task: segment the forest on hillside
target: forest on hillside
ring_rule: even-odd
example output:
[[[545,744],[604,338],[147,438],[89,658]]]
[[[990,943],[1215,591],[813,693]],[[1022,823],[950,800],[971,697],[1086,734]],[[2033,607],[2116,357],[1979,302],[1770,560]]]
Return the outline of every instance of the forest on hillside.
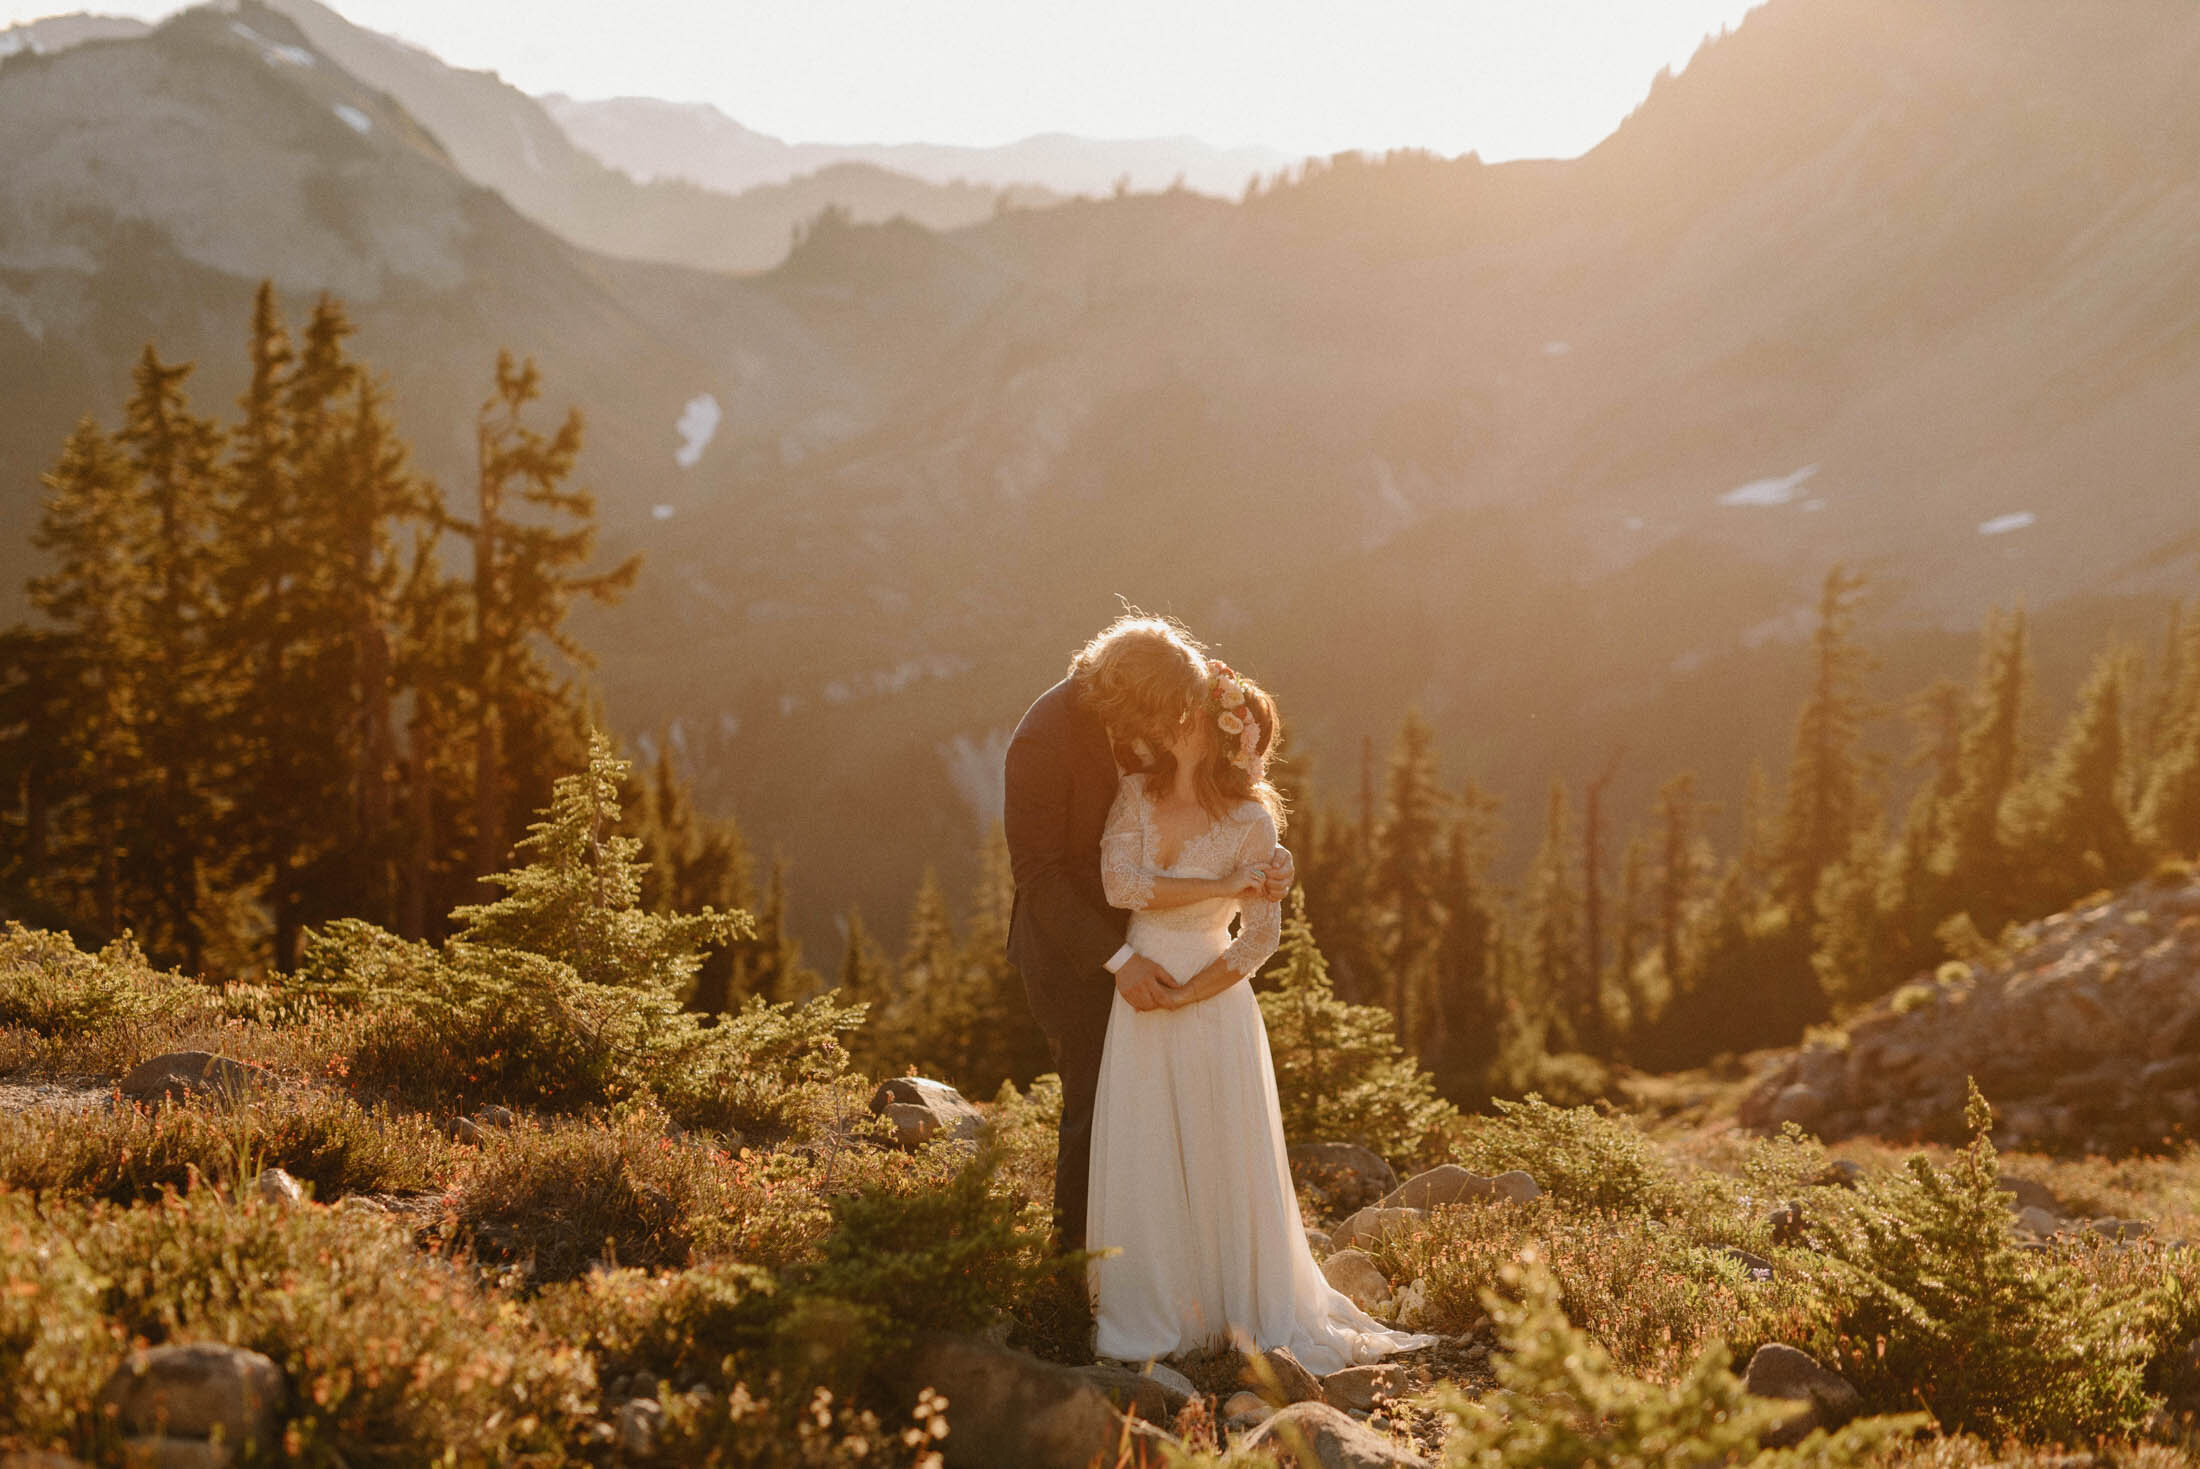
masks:
[[[345,308],[326,296],[294,335],[264,285],[245,333],[251,384],[226,422],[191,403],[190,368],[145,348],[114,432],[87,416],[56,453],[37,536],[46,564],[27,589],[37,615],[0,639],[0,912],[99,944],[128,931],[158,960],[219,981],[296,969],[306,934],[346,918],[433,940],[504,862],[557,775],[580,765],[600,709],[567,615],[581,600],[614,601],[645,572],[636,559],[595,566],[594,500],[570,481],[584,426],[578,410],[545,422],[535,367],[500,355],[477,416],[477,481],[456,494],[417,474],[374,368],[348,353]],[[2200,615],[2172,616],[2156,653],[2107,646],[2050,748],[2029,750],[2029,625],[2021,607],[1989,620],[1972,683],[1935,682],[1892,708],[1865,695],[1874,656],[1855,628],[1864,578],[1838,565],[1825,574],[1785,772],[1670,771],[1647,813],[1616,809],[1607,792],[1622,753],[1585,785],[1553,780],[1542,811],[1508,816],[1482,785],[1439,769],[1437,728],[1404,710],[1386,760],[1364,751],[1356,800],[1300,780],[1291,830],[1307,912],[1344,999],[1388,1010],[1398,1039],[1454,1102],[1524,1093],[1586,1098],[1609,1089],[1611,1065],[1666,1070],[1785,1042],[1939,964],[1985,953],[2004,929],[2200,848]],[[981,846],[973,891],[958,905],[928,873],[902,914],[866,914],[827,890],[796,898],[784,863],[757,858],[775,836],[697,809],[670,740],[624,794],[622,826],[648,856],[641,900],[654,911],[753,911],[754,928],[715,943],[688,999],[703,1014],[837,991],[871,1010],[856,1050],[879,1069],[919,1068],[983,1093],[1044,1071],[1046,1055],[1002,950],[1012,889],[998,832]],[[837,913],[841,954],[806,957],[796,937],[798,902]],[[1705,778],[1749,791],[1732,850],[1718,850]],[[1536,855],[1518,871],[1497,862],[1507,819],[1541,830]],[[1888,724],[1913,731],[1907,759],[1883,758]]]

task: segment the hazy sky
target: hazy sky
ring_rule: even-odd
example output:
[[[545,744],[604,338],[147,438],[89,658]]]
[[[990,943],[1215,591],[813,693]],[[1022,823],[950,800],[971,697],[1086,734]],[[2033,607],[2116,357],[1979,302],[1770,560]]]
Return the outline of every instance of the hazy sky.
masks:
[[[1659,67],[1681,68],[1704,37],[1739,22],[1754,0],[1105,0],[584,0],[337,0],[336,8],[355,22],[421,43],[455,65],[493,70],[528,91],[712,101],[742,123],[793,141],[916,141],[994,144],[1049,130],[1109,137],[1191,134],[1219,144],[1266,143],[1295,154],[1410,145],[1497,158],[1576,155],[1610,131],[1643,95]],[[71,8],[48,0],[0,0],[0,24],[79,7],[151,18],[182,8],[171,0],[113,0]]]

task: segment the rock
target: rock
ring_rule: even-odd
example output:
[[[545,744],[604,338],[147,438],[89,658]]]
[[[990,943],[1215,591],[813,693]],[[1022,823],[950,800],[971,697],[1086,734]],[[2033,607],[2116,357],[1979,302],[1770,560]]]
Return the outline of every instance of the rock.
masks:
[[[1771,1262],[1749,1251],[1733,1246],[1721,1247],[1721,1253],[1739,1263],[1752,1280],[1769,1281],[1774,1277],[1774,1268]]]
[[[2064,1227],[2065,1221],[2057,1214],[2036,1206],[2027,1206],[2017,1210],[2015,1223],[2021,1228],[2041,1238],[2052,1236]]]
[[[1421,1279],[1415,1279],[1402,1288],[1397,1295],[1395,1316],[1398,1325],[1410,1330],[1419,1327],[1424,1323],[1427,1311],[1425,1285]]]
[[[1767,1121],[1775,1129],[1791,1121],[1806,1130],[1814,1130],[1824,1119],[1828,1110],[1827,1098],[1817,1088],[1798,1082],[1785,1087],[1772,1098]]]
[[[353,1194],[342,1197],[333,1207],[339,1212],[362,1215],[382,1215],[388,1212],[384,1205],[370,1195]]]
[[[1334,1247],[1332,1239],[1328,1232],[1312,1228],[1305,1228],[1304,1233],[1310,1251],[1318,1261],[1333,1251]]]
[[[472,1119],[481,1126],[503,1129],[513,1128],[517,1123],[517,1117],[509,1108],[495,1104],[489,1104],[477,1109]]]
[[[1371,1258],[1360,1250],[1346,1249],[1334,1253],[1321,1263],[1321,1268],[1330,1285],[1345,1295],[1364,1311],[1370,1311],[1393,1297],[1392,1287]]]
[[[1276,1410],[1257,1395],[1248,1391],[1239,1391],[1232,1394],[1223,1405],[1223,1415],[1226,1426],[1240,1430],[1256,1426],[1271,1416]]]
[[[614,1421],[617,1442],[622,1452],[631,1457],[643,1459],[655,1458],[665,1411],[659,1402],[650,1398],[636,1398],[623,1403],[617,1411]]]
[[[1760,1439],[1766,1447],[1787,1447],[1798,1443],[1816,1429],[1835,1429],[1857,1416],[1863,1406],[1858,1392],[1844,1377],[1821,1366],[1806,1353],[1786,1344],[1768,1343],[1755,1350],[1744,1375],[1744,1388],[1755,1396],[1803,1403],[1804,1407],[1781,1422]]]
[[[1408,1208],[1424,1211],[1442,1205],[1466,1202],[1486,1202],[1496,1197],[1492,1181],[1455,1164],[1444,1164],[1416,1175],[1380,1200],[1379,1208]]]
[[[950,1433],[938,1446],[950,1469],[1083,1469],[1096,1459],[1116,1466],[1119,1448],[1128,1449],[1122,1464],[1159,1466],[1167,1435],[1118,1411],[1103,1392],[1075,1370],[967,1337],[935,1335],[922,1338],[897,1373],[911,1400],[927,1385],[946,1397]]]
[[[984,1129],[983,1114],[953,1088],[941,1082],[915,1076],[897,1076],[882,1082],[870,1098],[869,1109],[873,1115],[885,1117],[894,1129],[896,1146],[909,1151],[942,1136],[975,1141]]]
[[[453,1119],[449,1126],[449,1134],[452,1139],[460,1143],[477,1147],[483,1145],[485,1138],[484,1129],[472,1119],[463,1116]]]
[[[1853,1188],[1861,1185],[1867,1175],[1863,1166],[1851,1159],[1838,1158],[1829,1160],[1824,1171],[1817,1180],[1820,1185]]]
[[[1347,1214],[1375,1202],[1398,1187],[1397,1173],[1385,1159],[1360,1145],[1341,1142],[1317,1142],[1290,1147],[1287,1154],[1295,1185],[1313,1188],[1327,1200],[1327,1208],[1335,1214]]]
[[[2063,1208],[2051,1190],[2037,1181],[2004,1174],[1997,1177],[1996,1186],[1999,1191],[2012,1196],[2009,1207],[2013,1213],[2028,1207],[2034,1207],[2059,1216]]]
[[[110,1376],[98,1395],[102,1407],[111,1406],[125,1434],[207,1439],[219,1428],[226,1448],[242,1456],[272,1455],[279,1442],[278,1417],[288,1393],[283,1372],[271,1359],[259,1353],[219,1343],[194,1342],[159,1346],[134,1352]]]
[[[123,1096],[138,1100],[158,1100],[210,1093],[236,1097],[270,1084],[274,1074],[265,1068],[203,1051],[184,1051],[159,1055],[136,1066],[117,1085]]]
[[[1805,1215],[1801,1205],[1792,1201],[1784,1201],[1766,1213],[1766,1221],[1776,1246],[1800,1243],[1805,1227]]]
[[[1245,1451],[1272,1455],[1276,1464],[1297,1469],[1424,1469],[1428,1462],[1325,1402],[1302,1402],[1279,1410],[1244,1439]]]
[[[1176,1369],[1158,1361],[1149,1361],[1143,1367],[1140,1374],[1159,1382],[1172,1393],[1188,1399],[1199,1394],[1199,1390],[1189,1377]]]
[[[1165,1380],[1158,1375],[1108,1363],[1101,1363],[1072,1369],[1104,1394],[1116,1408],[1150,1422],[1166,1425],[1197,1391],[1182,1375],[1163,1368],[1175,1382]]]
[[[1348,1412],[1367,1412],[1373,1410],[1377,1396],[1397,1398],[1405,1396],[1411,1390],[1407,1368],[1397,1364],[1376,1364],[1349,1367],[1321,1378],[1324,1399],[1330,1406]]]
[[[1354,1248],[1399,1234],[1413,1232],[1425,1221],[1425,1215],[1418,1209],[1395,1207],[1370,1206],[1359,1210],[1343,1222],[1333,1233],[1333,1245],[1339,1249]]]
[[[1522,1170],[1507,1170],[1491,1178],[1491,1182],[1499,1198],[1508,1202],[1524,1204],[1541,1196],[1543,1191],[1531,1175]]]
[[[279,1206],[296,1206],[306,1203],[305,1191],[296,1179],[281,1168],[267,1168],[258,1173],[253,1180],[253,1191],[262,1201]]]
[[[2120,1242],[2149,1237],[2155,1232],[2152,1222],[2139,1219],[2117,1219],[2110,1216],[2087,1221],[2084,1227],[2088,1231]]]
[[[1258,1394],[1265,1400],[1278,1407],[1300,1402],[1321,1401],[1324,1395],[1320,1381],[1285,1347],[1276,1347],[1255,1356],[1241,1354],[1235,1380],[1238,1386]]]

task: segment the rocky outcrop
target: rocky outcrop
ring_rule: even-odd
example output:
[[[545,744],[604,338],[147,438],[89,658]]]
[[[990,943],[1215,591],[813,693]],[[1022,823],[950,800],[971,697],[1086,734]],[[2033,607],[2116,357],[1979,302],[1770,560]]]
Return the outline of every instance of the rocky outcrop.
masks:
[[[940,1137],[974,1141],[983,1130],[984,1120],[979,1109],[946,1083],[915,1076],[896,1076],[882,1082],[868,1101],[872,1115],[884,1117],[893,1128],[896,1146],[909,1151]]]
[[[1996,1110],[1995,1141],[2004,1146],[2119,1153],[2200,1131],[2200,882],[2180,879],[2138,884],[2113,898],[2025,925],[2006,936],[2002,957],[1987,963],[1945,966],[1880,1000],[1839,1034],[1785,1054],[1754,1086],[1737,1111],[1742,1124],[1769,1131],[1791,1121],[1829,1141],[1861,1133],[1904,1139],[1961,1139],[1967,1078],[1974,1078]]]
[[[113,1413],[126,1438],[174,1440],[183,1458],[208,1458],[209,1463],[270,1457],[279,1443],[279,1416],[288,1396],[283,1370],[263,1354],[220,1343],[199,1342],[165,1345],[137,1351],[115,1370],[100,1392],[101,1408]],[[178,1457],[156,1452],[156,1459]]]
[[[1273,1456],[1275,1463],[1295,1469],[1417,1469],[1428,1462],[1340,1410],[1321,1402],[1301,1402],[1276,1411],[1243,1439],[1243,1446],[1249,1453]]]
[[[948,1436],[939,1445],[949,1469],[1084,1469],[1093,1462],[1129,1466],[1160,1466],[1166,1434],[1116,1409],[1105,1392],[1080,1372],[974,1338],[939,1335],[921,1341],[900,1374],[912,1391],[928,1385],[947,1399]]]

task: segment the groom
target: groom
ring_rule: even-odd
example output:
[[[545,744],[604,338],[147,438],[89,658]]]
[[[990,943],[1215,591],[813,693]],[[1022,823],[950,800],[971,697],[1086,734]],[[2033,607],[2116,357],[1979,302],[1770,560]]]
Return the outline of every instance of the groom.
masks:
[[[1004,819],[1015,888],[1007,954],[1022,974],[1030,1007],[1047,1038],[1063,1091],[1055,1184],[1055,1229],[1062,1249],[1082,1248],[1085,1238],[1091,1132],[1097,1083],[1113,996],[1119,992],[1135,1009],[1152,1010],[1187,976],[1173,976],[1125,943],[1128,914],[1107,904],[1100,873],[1100,840],[1122,769],[1141,768],[1144,752],[1163,748],[1204,704],[1209,676],[1206,654],[1180,627],[1161,619],[1127,613],[1076,652],[1068,676],[1041,695],[1022,718],[1007,752]],[[1271,895],[1287,893],[1292,877],[1289,854],[1281,850],[1271,865]]]

